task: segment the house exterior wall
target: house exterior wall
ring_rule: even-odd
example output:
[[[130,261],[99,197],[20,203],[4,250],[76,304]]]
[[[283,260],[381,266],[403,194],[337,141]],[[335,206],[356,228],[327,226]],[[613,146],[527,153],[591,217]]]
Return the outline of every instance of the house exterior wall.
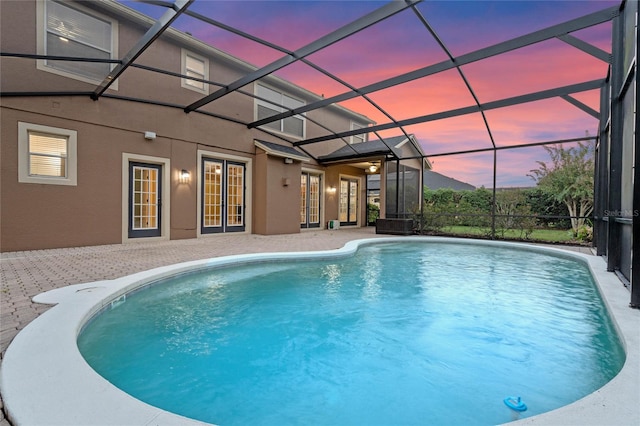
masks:
[[[121,181],[121,150],[126,149],[132,135],[122,130],[99,127],[100,132],[91,124],[12,109],[3,102],[1,125],[2,146],[1,151],[2,171],[1,212],[2,250],[6,251],[116,243],[120,243]],[[18,121],[37,123],[49,126],[74,129],[78,131],[80,142],[78,152],[78,186],[66,186],[18,183],[18,158],[17,141]],[[168,141],[159,140],[151,150],[155,154],[167,154]],[[66,103],[60,98],[61,105]]]
[[[3,97],[0,106],[0,251],[10,251],[122,243],[136,240],[127,238],[127,160],[139,160],[161,165],[166,178],[161,209],[164,222],[161,239],[201,238],[201,156],[237,160],[247,166],[245,202],[247,222],[243,232],[266,234],[300,233],[300,185],[301,163],[285,164],[282,158],[268,155],[255,147],[255,139],[289,145],[278,137],[242,124],[255,120],[255,102],[251,97],[235,93],[203,107],[200,112],[185,113],[183,109],[168,105],[186,105],[204,96],[181,86],[179,78],[130,67],[118,80],[117,90],[110,89],[95,102],[88,96],[70,96],[55,94]],[[77,131],[77,183],[72,186],[18,182],[18,123],[25,123]],[[229,58],[196,41],[191,42],[186,35],[173,32],[158,39],[140,58],[138,63],[180,73],[182,48],[207,57],[211,80],[228,83],[251,71],[247,65]],[[94,91],[95,85],[38,69],[35,59],[2,57],[0,83],[3,92],[37,92]],[[0,47],[3,52],[37,53],[36,27],[37,1],[0,2]],[[118,20],[118,57],[123,57],[145,32],[145,26],[117,13],[117,8],[105,8],[103,4],[82,2],[82,7],[100,7],[99,13]],[[311,111],[307,115],[338,131],[347,130],[353,120],[365,119],[341,108],[326,108],[321,111]],[[266,78],[267,83],[308,102],[319,99],[308,91],[274,78]],[[323,217],[337,219],[337,194],[331,195],[322,193]],[[306,120],[306,138],[326,134],[326,130]],[[337,177],[344,166],[326,168],[327,180]],[[190,173],[190,181],[180,183],[179,174],[184,169]],[[135,102],[127,98],[150,99],[164,105]],[[156,133],[155,140],[146,140],[143,134],[148,131]],[[350,175],[365,174],[361,169],[349,168]],[[311,161],[310,166],[325,170]],[[253,84],[244,90],[255,90]]]
[[[357,226],[366,226],[366,182],[365,175],[361,169],[347,165],[337,165],[328,169],[326,173],[326,188],[336,188],[335,193],[326,193],[326,209],[327,215],[324,221],[339,220],[340,182],[342,178],[353,178],[358,179],[358,188],[359,192],[358,197],[359,201],[357,209]]]
[[[300,186],[301,164],[299,160],[287,165],[282,158],[268,155],[259,149],[256,158],[256,169],[260,177],[256,183],[255,207],[256,217],[254,224],[254,233],[268,235],[296,233],[300,232]]]

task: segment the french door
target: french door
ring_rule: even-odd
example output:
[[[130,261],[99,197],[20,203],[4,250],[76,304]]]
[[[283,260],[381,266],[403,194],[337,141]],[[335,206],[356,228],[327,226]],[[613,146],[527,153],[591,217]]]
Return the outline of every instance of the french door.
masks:
[[[320,226],[320,200],[321,180],[320,176],[308,173],[302,173],[301,178],[301,201],[300,218],[301,228],[316,228]]]
[[[207,158],[202,158],[202,178],[201,233],[241,232],[245,230],[245,183],[246,167],[243,163]]]
[[[358,179],[350,178],[341,178],[340,183],[339,206],[339,220],[341,225],[357,225],[357,214],[359,202],[358,198],[359,192],[359,183]]]
[[[129,162],[129,196],[128,215],[129,219],[128,230],[128,238],[155,237],[161,235],[162,177],[162,165]]]

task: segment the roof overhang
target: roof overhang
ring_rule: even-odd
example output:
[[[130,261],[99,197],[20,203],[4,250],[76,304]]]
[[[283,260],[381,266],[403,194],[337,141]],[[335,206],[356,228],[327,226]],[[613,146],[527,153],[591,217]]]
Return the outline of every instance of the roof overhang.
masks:
[[[311,158],[293,148],[269,142],[263,141],[255,140],[255,146],[261,149],[271,156],[283,158],[287,159],[288,158],[298,161],[303,162],[309,162]]]
[[[390,156],[393,156],[393,154],[390,150],[386,149],[382,149],[380,150],[363,153],[358,153],[348,154],[341,156],[327,156],[319,157],[317,161],[322,165],[338,164],[343,163],[357,162],[368,161],[377,161],[384,157],[385,159]]]

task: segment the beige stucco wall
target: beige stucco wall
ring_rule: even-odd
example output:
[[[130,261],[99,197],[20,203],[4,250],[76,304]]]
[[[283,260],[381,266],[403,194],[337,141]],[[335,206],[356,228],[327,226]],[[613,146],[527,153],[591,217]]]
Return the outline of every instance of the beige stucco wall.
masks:
[[[258,148],[256,155],[256,178],[254,202],[255,208],[254,233],[269,235],[295,233],[300,232],[300,209],[301,201],[300,186],[301,164],[298,160],[286,165],[283,158],[269,155]]]
[[[170,187],[171,209],[170,238],[195,238],[197,222],[197,147],[213,152],[232,154],[251,159],[255,151],[253,133],[244,126],[199,114],[186,114],[181,110],[105,98],[96,102],[84,97],[48,97],[44,98],[7,98],[3,100],[1,113],[2,139],[1,151],[2,203],[0,210],[2,217],[2,251],[117,243],[121,242],[121,210],[127,206],[122,206],[122,153],[170,159],[171,183]],[[18,182],[18,121],[78,131],[78,186],[44,185]],[[182,168],[190,171],[192,177],[189,183],[178,183],[178,174]],[[154,141],[146,141],[144,131],[153,131],[157,135]]]
[[[328,168],[325,175],[327,187],[331,187],[336,188],[336,192],[332,194],[327,193],[325,197],[326,209],[326,216],[325,221],[334,220],[338,220],[339,202],[340,181],[342,177],[349,178],[357,178],[359,182],[358,206],[357,219],[358,226],[366,226],[366,177],[364,171],[361,169],[347,165],[338,165]]]
[[[232,94],[202,108],[201,112],[184,113],[183,109],[168,105],[185,105],[201,98],[201,94],[182,88],[178,78],[130,67],[118,80],[117,90],[109,89],[106,95],[94,102],[88,95],[74,96],[55,95],[3,97],[0,109],[0,251],[9,251],[119,243],[123,242],[123,209],[127,208],[123,194],[123,155],[155,158],[168,165],[169,184],[165,191],[168,226],[164,238],[178,239],[198,237],[198,150],[252,160],[251,182],[247,182],[250,226],[248,232],[275,234],[300,232],[300,183],[301,163],[285,164],[283,159],[256,152],[255,139],[288,145],[285,141],[257,129],[249,129],[243,124],[255,120],[255,101],[243,94]],[[78,131],[77,186],[18,183],[18,121]],[[35,60],[2,57],[0,83],[4,92],[33,92],[94,91],[94,85],[37,69]],[[18,2],[0,2],[0,44],[3,52],[36,53],[36,1],[26,0]],[[139,58],[138,63],[180,73],[181,47],[175,38],[164,36]],[[210,76],[212,80],[228,83],[245,74],[242,64],[212,58],[210,64]],[[119,17],[118,34],[119,56],[123,57],[144,32],[144,28]],[[337,131],[348,130],[353,118],[335,107],[307,113]],[[362,170],[340,167],[327,169],[325,188],[333,181],[336,188],[340,170],[351,175],[362,174]],[[337,219],[337,193],[324,197],[325,220]],[[315,100],[311,93],[272,79],[271,84],[290,91],[307,102]],[[308,120],[306,137],[325,135],[326,130]],[[183,168],[192,173],[189,183],[178,183],[178,174]],[[116,98],[131,97],[168,103],[162,106]],[[155,132],[156,138],[151,142],[144,138],[144,131]],[[189,49],[200,54],[208,54],[206,49],[198,50],[196,45],[189,45]],[[322,148],[327,153],[335,149],[328,144]],[[361,199],[365,200],[363,180]],[[283,179],[289,179],[289,185],[283,185]],[[252,84],[244,90],[253,91]]]
[[[120,243],[121,183],[121,153],[112,149],[130,139],[124,132],[104,127],[98,135],[87,123],[78,122],[2,108],[1,144],[1,220],[1,251],[116,243]],[[78,186],[66,186],[18,183],[18,120],[40,124],[77,130],[79,135],[78,158]],[[162,141],[159,141],[155,151],[161,151]]]
[[[171,140],[171,198],[170,231],[171,239],[195,238],[197,231],[197,214],[195,214],[197,206],[197,165],[193,162],[197,155],[197,145],[192,143],[186,143],[182,141]],[[188,182],[180,182],[179,175],[183,169],[190,173],[190,178]]]

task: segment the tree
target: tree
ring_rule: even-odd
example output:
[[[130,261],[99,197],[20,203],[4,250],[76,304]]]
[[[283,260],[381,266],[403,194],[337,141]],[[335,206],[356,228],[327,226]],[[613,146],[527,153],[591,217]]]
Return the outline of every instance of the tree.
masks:
[[[549,228],[567,229],[572,226],[569,219],[559,218],[558,216],[566,215],[567,209],[564,202],[556,200],[553,196],[547,193],[538,187],[533,187],[525,190],[528,205],[529,205],[533,214],[537,216],[537,221],[542,225]],[[543,217],[545,216],[554,216],[552,217]]]
[[[555,200],[565,204],[571,217],[571,224],[575,236],[584,225],[586,217],[593,212],[594,190],[593,176],[594,170],[594,147],[590,144],[577,143],[577,145],[566,149],[561,145],[544,146],[551,159],[551,164],[537,160],[539,168],[532,170],[530,176],[537,182],[537,186]]]
[[[497,231],[499,231],[503,238],[507,229],[520,230],[520,238],[529,238],[535,225],[535,219],[530,217],[532,213],[531,208],[527,201],[526,193],[519,188],[501,190],[496,193],[496,212],[497,216],[495,222]]]

